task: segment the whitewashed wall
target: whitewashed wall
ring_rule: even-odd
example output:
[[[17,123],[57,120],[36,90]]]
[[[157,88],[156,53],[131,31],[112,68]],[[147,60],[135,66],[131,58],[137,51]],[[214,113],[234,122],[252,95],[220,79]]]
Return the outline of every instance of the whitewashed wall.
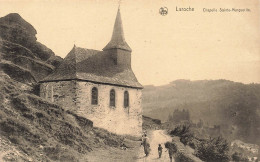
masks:
[[[78,115],[83,116],[93,121],[94,126],[106,129],[111,132],[122,135],[124,134],[136,136],[141,136],[142,132],[142,107],[141,103],[142,99],[142,90],[101,84],[96,84],[88,82],[66,81],[62,81],[58,82],[54,82],[42,83],[40,88],[41,92],[41,97],[45,98],[60,105],[67,110],[75,111]],[[91,91],[94,86],[98,89],[98,105],[91,105]],[[116,102],[116,107],[109,107],[110,97],[110,92],[111,88],[115,90]],[[129,92],[129,107],[124,109],[124,94],[125,90]]]
[[[79,82],[78,86],[79,86],[77,95],[80,106],[78,113],[83,115],[87,118],[93,121],[95,126],[107,129],[111,132],[119,134],[127,134],[136,136],[140,136],[142,132],[142,108],[141,104],[142,98],[142,93],[140,89],[127,88],[108,85],[99,84],[95,84],[88,82]],[[91,91],[93,87],[97,87],[98,91],[98,105],[91,105]],[[110,92],[111,88],[115,90],[116,102],[116,107],[109,107],[110,97]],[[124,109],[124,92],[127,90],[129,93],[129,107]]]

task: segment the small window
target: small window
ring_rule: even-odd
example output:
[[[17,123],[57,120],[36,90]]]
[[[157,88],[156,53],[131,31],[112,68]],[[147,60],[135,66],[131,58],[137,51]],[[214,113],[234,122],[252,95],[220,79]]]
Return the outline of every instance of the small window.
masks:
[[[48,99],[48,89],[49,85],[46,85],[45,89],[45,93],[44,96],[45,94],[45,99]]]
[[[53,86],[51,86],[50,94],[51,92],[50,96],[51,94],[51,102],[54,102],[53,93]]]
[[[53,97],[53,86],[51,85],[47,85],[46,88],[46,96],[45,94],[46,99],[52,102],[54,102]]]
[[[113,88],[110,92],[110,106],[114,106],[115,108],[115,91]]]
[[[125,108],[129,107],[129,95],[128,91],[125,91],[124,94],[124,106]]]
[[[98,90],[95,86],[93,89],[92,87],[92,102],[91,100],[92,105],[97,105],[98,103]]]

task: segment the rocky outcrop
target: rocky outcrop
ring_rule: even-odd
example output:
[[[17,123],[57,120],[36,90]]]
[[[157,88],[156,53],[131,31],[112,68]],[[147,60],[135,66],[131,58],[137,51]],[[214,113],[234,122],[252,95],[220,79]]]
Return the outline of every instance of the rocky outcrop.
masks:
[[[20,44],[26,47],[30,47],[34,41],[35,43],[37,39],[35,36],[37,33],[37,32],[32,25],[25,21],[19,14],[15,13],[10,13],[12,14],[9,14],[4,17],[0,18],[0,34],[2,38],[2,39],[7,40],[14,43]]]
[[[37,40],[36,36],[37,32],[32,25],[25,21],[20,15],[15,13],[11,13],[4,17],[0,18],[0,46],[1,70],[2,70],[11,77],[16,80],[25,83],[35,83],[50,74],[59,65],[62,60],[62,58],[55,56],[54,52],[39,42]],[[13,74],[13,72],[17,72],[18,71],[20,72]],[[5,61],[9,61],[8,65]],[[25,79],[25,77],[29,77],[29,79]]]
[[[8,75],[9,77],[14,78],[16,78],[14,79],[20,82],[27,83],[35,83],[36,81],[34,77],[31,73],[31,72],[21,67],[6,61],[2,61],[1,63],[0,61],[0,66],[4,73]]]
[[[4,17],[0,18],[0,35],[3,39],[14,43],[19,44],[27,48],[32,51],[35,55],[37,57],[44,61],[48,60],[50,57],[55,55],[52,50],[51,50],[44,45],[37,41],[37,40],[36,36],[37,32],[32,25],[25,21],[19,14],[15,13],[11,13]]]

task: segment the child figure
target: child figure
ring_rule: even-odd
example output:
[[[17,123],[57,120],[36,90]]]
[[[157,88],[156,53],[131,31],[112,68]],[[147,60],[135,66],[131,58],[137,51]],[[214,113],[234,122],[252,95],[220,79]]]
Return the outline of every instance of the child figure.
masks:
[[[159,144],[158,149],[159,158],[161,158],[162,153],[162,149],[163,149],[161,145],[162,144]]]

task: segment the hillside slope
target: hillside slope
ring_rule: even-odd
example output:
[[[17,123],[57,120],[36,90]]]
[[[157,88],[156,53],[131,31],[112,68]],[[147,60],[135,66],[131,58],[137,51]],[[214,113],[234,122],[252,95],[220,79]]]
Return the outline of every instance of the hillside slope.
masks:
[[[102,129],[94,128],[92,121],[77,115],[71,112],[66,111],[57,105],[50,103],[43,99],[31,93],[31,87],[13,80],[6,75],[2,75],[0,81],[0,138],[10,142],[11,145],[6,145],[9,147],[14,147],[19,153],[25,155],[20,157],[18,156],[12,157],[15,161],[24,158],[33,159],[33,161],[49,160],[70,161],[85,160],[87,151],[88,152],[94,148],[108,146],[119,147],[123,140],[123,137],[112,134]]]

